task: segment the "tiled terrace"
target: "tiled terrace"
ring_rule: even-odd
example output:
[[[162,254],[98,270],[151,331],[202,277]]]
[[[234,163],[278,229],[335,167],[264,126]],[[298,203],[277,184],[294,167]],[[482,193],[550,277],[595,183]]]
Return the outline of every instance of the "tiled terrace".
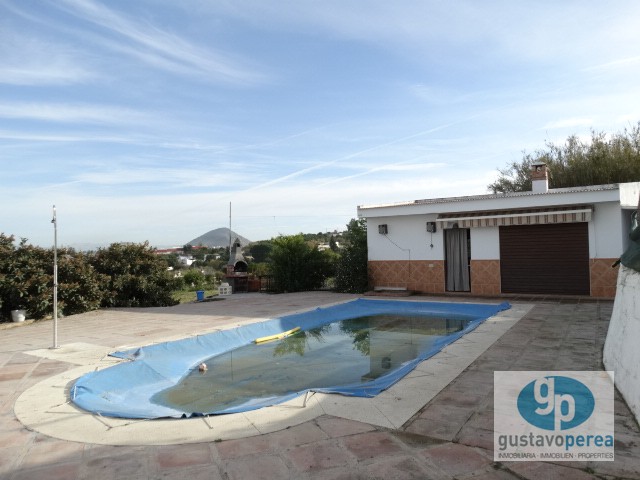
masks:
[[[601,353],[613,302],[510,298],[511,303],[535,303],[534,308],[399,429],[389,429],[326,414],[285,430],[240,439],[175,445],[137,446],[111,446],[61,440],[26,429],[14,415],[13,406],[24,391],[43,380],[76,367],[72,364],[24,353],[52,346],[52,322],[45,322],[0,329],[0,478],[9,480],[34,479],[268,479],[432,479],[589,479],[640,478],[640,429],[623,401],[616,393],[616,460],[612,462],[518,462],[498,464],[493,462],[493,370],[601,370]],[[232,296],[225,301],[185,305],[164,309],[98,311],[61,319],[59,331],[60,343],[81,342],[111,349],[124,345],[139,345],[216,329],[216,323],[245,323],[319,305],[346,300],[351,296],[320,293],[276,295],[252,294]]]

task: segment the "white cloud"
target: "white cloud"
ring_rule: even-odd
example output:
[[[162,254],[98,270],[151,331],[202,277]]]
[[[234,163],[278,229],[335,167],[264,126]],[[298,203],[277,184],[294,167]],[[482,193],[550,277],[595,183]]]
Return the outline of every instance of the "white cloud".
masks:
[[[77,49],[62,43],[45,41],[24,35],[0,23],[0,84],[33,86],[52,85],[64,85],[84,83],[94,78],[94,73],[86,67]]]
[[[154,116],[130,108],[105,105],[92,105],[52,103],[17,103],[8,102],[0,104],[0,117],[9,118],[71,123],[80,122],[84,123],[135,124],[143,123],[147,124],[153,120]]]
[[[97,169],[91,172],[78,172],[72,176],[73,182],[104,186],[117,186],[139,184],[146,184],[158,186],[165,185],[170,185],[174,188],[205,187],[227,187],[234,180],[234,186],[238,186],[238,175],[231,172],[207,172],[195,169],[179,168],[164,168],[159,166],[155,168],[128,168],[120,167],[112,169]]]
[[[84,20],[100,27],[106,32],[115,36],[111,38],[102,37],[94,32],[93,40],[100,42],[103,46],[134,57],[154,67],[177,73],[211,77],[231,81],[245,83],[253,83],[264,80],[265,75],[252,70],[242,63],[247,63],[222,52],[202,48],[177,35],[168,32],[156,26],[137,21],[102,4],[89,0],[60,0],[56,5],[60,8]]]
[[[360,1],[301,2],[294,0],[284,0],[275,4],[253,0],[237,0],[233,2],[216,2],[209,4],[209,9],[216,13],[221,11],[263,28],[329,35],[382,46],[398,53],[405,52],[417,62],[459,62],[458,53],[472,63],[490,58],[500,63],[542,62],[546,64],[590,61],[610,57],[612,42],[619,52],[633,52],[638,41],[638,30],[636,26],[640,6],[634,1],[619,2],[614,10],[611,4],[599,2],[570,1],[530,5],[526,3],[507,1],[492,2],[490,5],[473,1],[456,1],[454,6],[447,2],[389,2],[384,0],[368,1],[365,8]],[[467,55],[473,51],[472,59]]]
[[[585,117],[571,117],[552,121],[548,123],[542,127],[543,130],[560,129],[566,128],[581,127],[591,127],[594,123],[594,119]]]
[[[60,143],[83,142],[121,143],[123,144],[132,143],[139,143],[130,137],[124,136],[99,134],[99,133],[74,132],[56,133],[34,133],[31,131],[22,131],[0,130],[0,139],[36,142],[47,142]]]

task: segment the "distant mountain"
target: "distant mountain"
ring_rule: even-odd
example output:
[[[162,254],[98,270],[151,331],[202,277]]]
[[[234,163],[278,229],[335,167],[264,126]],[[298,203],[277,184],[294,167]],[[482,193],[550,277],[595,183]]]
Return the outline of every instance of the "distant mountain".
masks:
[[[206,233],[186,243],[193,246],[203,245],[209,247],[225,247],[229,246],[230,242],[229,228],[217,228]],[[231,239],[232,241],[238,238],[243,247],[252,241],[232,231],[231,231]]]

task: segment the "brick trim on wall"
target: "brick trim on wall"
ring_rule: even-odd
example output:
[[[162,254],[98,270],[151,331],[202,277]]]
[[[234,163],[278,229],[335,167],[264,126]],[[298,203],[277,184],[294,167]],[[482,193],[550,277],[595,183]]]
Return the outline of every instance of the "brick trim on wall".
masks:
[[[601,259],[590,259],[590,277],[591,291],[590,295],[593,297],[606,298],[615,298],[616,292],[617,279],[619,267],[612,268],[611,265],[618,260],[613,258]]]
[[[397,261],[368,261],[369,282],[371,288],[379,287],[404,288],[410,291],[414,291],[424,293],[444,293],[444,261],[414,261],[401,260]]]
[[[398,261],[368,261],[369,280],[371,288],[379,287],[404,288],[408,290],[423,293],[441,294],[445,292],[445,276],[444,261],[440,260],[432,261],[415,261],[402,260]],[[471,294],[481,296],[497,296],[501,295],[500,260],[471,260]],[[618,259],[590,259],[590,272],[591,296],[601,298],[615,298],[618,269],[610,267]]]
[[[471,293],[475,295],[484,296],[496,296],[500,295],[501,291],[500,260],[471,260]]]

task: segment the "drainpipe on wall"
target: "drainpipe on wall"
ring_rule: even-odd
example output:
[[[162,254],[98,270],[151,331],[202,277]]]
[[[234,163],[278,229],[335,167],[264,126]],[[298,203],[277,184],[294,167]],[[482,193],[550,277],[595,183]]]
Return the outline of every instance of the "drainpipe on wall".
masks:
[[[549,188],[548,181],[548,166],[544,163],[536,163],[532,165],[531,180],[532,178],[532,192],[537,193],[544,193],[548,192]]]

